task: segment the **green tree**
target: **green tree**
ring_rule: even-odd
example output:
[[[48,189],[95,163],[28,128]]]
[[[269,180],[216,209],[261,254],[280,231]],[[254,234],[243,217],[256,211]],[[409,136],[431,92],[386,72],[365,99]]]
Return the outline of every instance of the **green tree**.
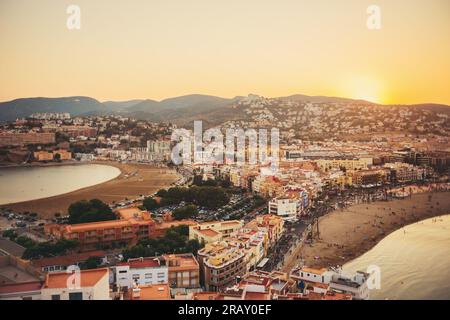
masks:
[[[148,257],[170,253],[192,253],[196,254],[199,249],[204,245],[200,244],[198,240],[188,240],[189,229],[188,226],[179,226],[177,227],[173,227],[166,231],[165,235],[156,239],[141,239],[137,245],[123,251],[123,256],[125,261],[131,258]]]
[[[2,236],[5,238],[7,238],[11,240],[11,241],[15,241],[15,240],[17,236],[16,232],[13,230],[5,230],[4,232],[3,230]]]
[[[198,214],[197,207],[194,205],[188,205],[183,207],[175,209],[172,213],[172,215],[175,220],[179,220],[186,219],[193,217]]]
[[[166,197],[167,195],[167,190],[165,189],[160,189],[156,194],[156,196],[161,197]]]
[[[15,239],[15,241],[16,243],[26,248],[29,248],[35,245],[35,241],[34,241],[30,238],[26,236],[20,236]]]
[[[201,175],[195,175],[193,179],[193,185],[200,186],[204,185],[203,184],[203,180]]]
[[[102,259],[99,257],[89,257],[85,262],[80,265],[80,269],[84,270],[89,269],[94,269],[98,268],[101,264],[102,263]]]
[[[68,210],[69,214],[69,223],[74,224],[100,221],[115,220],[116,216],[109,206],[100,200],[96,199],[93,199],[88,201],[84,200],[76,202],[70,205]]]
[[[39,243],[32,246],[26,249],[23,254],[21,258],[28,259],[32,259],[46,257],[58,256],[63,255],[70,251],[74,250],[78,245],[78,241],[74,240],[66,239],[60,239],[55,243],[49,242]]]
[[[158,208],[158,204],[155,199],[151,198],[152,197],[148,197],[143,200],[143,205],[146,210],[150,211],[155,209]]]

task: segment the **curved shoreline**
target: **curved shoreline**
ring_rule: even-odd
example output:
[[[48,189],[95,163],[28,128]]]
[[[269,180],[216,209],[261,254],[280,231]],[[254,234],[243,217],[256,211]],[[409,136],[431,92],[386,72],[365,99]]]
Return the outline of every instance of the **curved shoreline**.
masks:
[[[10,204],[0,205],[1,208],[7,208],[17,212],[36,212],[41,218],[52,218],[56,212],[65,215],[70,204],[77,201],[97,198],[108,203],[121,201],[127,198],[131,199],[137,197],[141,194],[147,194],[155,192],[161,188],[169,186],[172,182],[176,181],[177,175],[175,171],[167,168],[160,168],[145,164],[137,164],[94,161],[85,164],[99,164],[112,166],[118,168],[121,172],[118,176],[102,183],[79,189],[66,193],[60,195]]]
[[[294,258],[285,265],[283,269],[290,270],[302,260],[306,266],[317,268],[343,265],[357,258],[368,251],[393,232],[401,229],[408,225],[424,220],[438,216],[450,214],[450,191],[439,192],[415,194],[410,198],[401,200],[381,201],[368,204],[357,204],[343,210],[338,210],[320,218],[319,223],[320,239],[315,238],[311,245],[306,244],[298,249],[294,254]],[[431,193],[433,199],[428,203],[428,197]]]
[[[352,263],[373,249],[379,244],[393,234],[393,233],[398,232],[405,228],[407,228],[416,224],[417,224],[434,219],[438,219],[442,217],[450,217],[450,213],[445,213],[447,214],[442,214],[430,217],[427,217],[423,219],[410,223],[390,232],[391,233],[387,234],[382,238],[371,248],[365,252],[344,263],[343,266],[346,264]]]
[[[106,180],[87,186],[79,188],[66,192],[55,195],[21,201],[0,204],[0,207],[4,207],[22,203],[27,202],[34,201],[62,196],[67,195],[71,193],[86,189],[103,184],[118,178],[122,174],[122,170],[116,166],[110,164],[94,163],[69,163],[65,164],[46,166],[28,166],[20,167],[22,166],[3,168],[4,169],[12,169],[10,170],[18,169],[26,167],[27,168],[35,168],[39,167],[46,168],[57,166],[73,166],[92,165],[96,165],[113,167],[119,170],[119,173],[115,176]]]

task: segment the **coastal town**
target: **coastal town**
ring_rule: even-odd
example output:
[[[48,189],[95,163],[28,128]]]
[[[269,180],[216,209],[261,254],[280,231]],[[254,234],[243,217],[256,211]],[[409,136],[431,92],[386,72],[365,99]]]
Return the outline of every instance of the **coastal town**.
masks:
[[[380,109],[351,105],[340,113],[341,104],[304,104],[250,95],[232,107],[248,115],[245,119],[222,122],[221,128],[269,128],[274,122],[281,125],[277,171],[271,170],[271,164],[189,163],[175,166],[171,160],[174,143],[170,135],[179,125],[112,115],[72,116],[68,113],[38,113],[3,124],[0,129],[0,164],[8,170],[21,167],[40,168],[74,165],[109,165],[120,169],[120,176],[108,182],[52,197],[0,205],[0,299],[67,300],[367,300],[376,285],[375,275],[368,270],[347,273],[341,266],[368,250],[388,234],[410,223],[448,213],[450,209],[449,197],[450,139],[448,112],[435,112],[419,109],[406,112],[402,107],[392,110],[393,116],[385,117]],[[336,230],[336,219],[346,219],[341,228]],[[247,146],[244,151],[246,159],[253,150]],[[192,132],[191,126],[182,129]]]

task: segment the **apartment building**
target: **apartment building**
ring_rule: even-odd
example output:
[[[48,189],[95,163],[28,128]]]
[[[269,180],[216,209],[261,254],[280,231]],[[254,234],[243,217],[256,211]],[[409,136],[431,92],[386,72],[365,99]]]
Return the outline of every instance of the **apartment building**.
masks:
[[[58,159],[63,161],[72,159],[72,153],[66,150],[60,149],[59,150],[51,151],[38,151],[33,153],[33,156],[36,161],[51,161],[55,159]]]
[[[168,160],[170,156],[171,152],[171,141],[169,140],[151,140],[147,141],[147,152],[151,154],[152,160],[160,160],[158,161]]]
[[[124,245],[134,245],[141,239],[149,238],[153,235],[155,228],[155,223],[151,218],[149,212],[134,209],[133,213],[123,214],[119,213],[121,220],[113,220],[97,222],[68,225],[47,225],[43,228],[45,232],[51,234],[57,238],[73,239],[78,241],[80,246],[86,249],[93,248],[100,244],[106,245],[110,245],[114,243],[118,243]],[[135,213],[139,211],[139,214]]]
[[[230,236],[234,232],[240,229],[243,225],[243,221],[233,220],[228,221],[219,221],[199,223],[199,224],[189,226],[189,240],[196,239],[201,243],[209,243],[222,240]]]
[[[82,136],[90,138],[93,138],[97,136],[97,132],[98,132],[97,128],[93,127],[85,126],[81,126],[72,125],[68,126],[61,126],[58,131],[61,131],[66,135],[72,138],[76,138]]]
[[[335,273],[332,278],[330,282],[330,289],[336,292],[347,294],[351,294],[353,297],[353,299],[360,300],[369,300],[369,288],[368,286],[369,274],[358,270],[355,274],[349,275],[345,275],[341,273]]]
[[[390,169],[369,169],[365,170],[355,171],[351,173],[353,185],[362,186],[379,185],[391,181],[390,173]]]
[[[296,221],[302,211],[302,203],[300,199],[296,198],[283,197],[279,197],[271,200],[268,204],[268,213],[274,215],[280,216],[283,220],[288,221]]]
[[[220,291],[234,284],[235,284],[237,277],[244,275],[247,269],[246,264],[246,254],[242,247],[240,247],[235,242],[227,241],[219,241],[221,242],[210,243],[208,244],[198,252],[198,256],[199,264],[203,275],[205,291]]]
[[[252,184],[252,191],[261,195],[265,197],[275,197],[279,195],[283,194],[283,184],[278,177],[270,176],[261,176],[261,175],[256,177]]]
[[[193,255],[189,253],[190,254],[167,254],[162,256],[162,258],[165,262],[165,264],[168,268],[168,284],[173,288],[200,288],[200,267],[198,262]]]
[[[66,150],[60,149],[53,151],[54,157],[54,158],[58,158],[63,161],[67,160],[71,160],[72,158],[72,153]]]
[[[369,164],[370,166],[373,163],[372,158],[363,158],[359,159],[323,159],[315,160],[320,169],[324,171],[328,171],[334,169],[341,169],[343,168],[348,171],[367,169]]]
[[[141,286],[163,284],[167,284],[169,279],[168,270],[164,260],[156,257],[142,257],[140,258],[130,259],[126,262],[119,263],[114,267],[112,269],[114,273],[114,278],[116,285],[122,288],[131,288],[135,285]]]
[[[292,270],[290,276],[293,279],[297,282],[301,289],[303,282],[306,286],[306,283],[316,283],[327,284],[331,281],[333,273],[325,268],[317,269],[313,268],[303,267],[304,268],[296,269]]]
[[[70,113],[32,113],[29,118],[33,119],[42,120],[67,120],[71,118],[71,117]]]
[[[242,228],[238,231],[231,237],[226,239],[227,242],[231,241],[235,243],[239,248],[240,246],[245,254],[246,271],[250,271],[255,269],[258,264],[267,254],[269,247],[269,240],[267,230],[264,229],[260,230],[254,230]]]
[[[109,289],[109,268],[102,268],[100,269],[82,270],[76,273],[63,272],[57,273],[51,273],[47,274],[41,290],[41,300],[110,300]]]
[[[138,240],[151,237],[155,223],[151,220],[140,220],[131,219],[127,220],[117,220],[69,225],[64,226],[62,231],[61,236],[67,239],[73,239],[78,240],[80,246],[90,246],[92,247],[98,244],[110,244],[117,242],[129,245],[136,244]]]
[[[55,144],[55,133],[27,132],[29,133],[5,132],[0,132],[0,147],[5,146],[20,146],[32,144]]]
[[[43,162],[44,161],[53,161],[54,157],[54,156],[53,152],[49,151],[36,151],[38,152],[34,152],[33,155],[34,159],[37,161]]]
[[[283,296],[296,291],[296,289],[294,280],[288,278],[288,274],[276,271],[272,272],[254,271],[249,273],[248,273],[241,277],[236,285],[226,289],[224,293],[225,295],[240,295],[240,299],[245,300],[255,300],[253,299],[264,300],[277,299],[277,297],[281,295]]]
[[[404,163],[395,162],[397,163],[388,163],[384,165],[385,168],[389,168],[391,171],[391,180],[395,182],[403,183],[405,182],[420,181],[426,178],[427,169],[418,167],[410,164]]]
[[[302,293],[308,293],[308,291],[315,293],[324,295],[333,292],[347,295],[351,295],[353,299],[361,300],[365,300],[369,299],[369,290],[368,288],[369,274],[359,271],[350,274],[344,273],[341,269],[329,270],[325,268],[319,269],[305,267],[304,267],[291,270],[290,278],[296,281],[297,286]]]
[[[269,214],[264,215],[260,215],[256,217],[256,218],[245,225],[244,228],[254,230],[264,230],[267,232],[269,241],[269,247],[276,243],[281,237],[284,230],[284,220],[280,217],[275,215]]]

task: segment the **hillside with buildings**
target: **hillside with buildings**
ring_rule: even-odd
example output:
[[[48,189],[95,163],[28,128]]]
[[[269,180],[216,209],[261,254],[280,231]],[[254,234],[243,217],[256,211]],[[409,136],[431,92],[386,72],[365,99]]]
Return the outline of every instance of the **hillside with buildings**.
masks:
[[[267,98],[255,95],[230,99],[204,95],[188,95],[159,101],[151,100],[134,100],[122,102],[107,102],[101,103],[94,99],[84,97],[19,99],[9,102],[0,103],[0,120],[14,120],[18,118],[28,118],[34,113],[66,112],[72,116],[85,115],[115,115],[154,122],[170,122],[182,127],[192,128],[194,120],[202,120],[204,127],[220,126],[225,127],[254,128],[269,128],[277,126],[286,138],[295,138],[320,140],[333,138],[350,140],[363,138],[367,135],[400,133],[422,135],[433,134],[447,137],[450,133],[450,107],[445,105],[431,104],[409,105],[381,105],[365,101],[331,97],[296,95],[278,98]]]

